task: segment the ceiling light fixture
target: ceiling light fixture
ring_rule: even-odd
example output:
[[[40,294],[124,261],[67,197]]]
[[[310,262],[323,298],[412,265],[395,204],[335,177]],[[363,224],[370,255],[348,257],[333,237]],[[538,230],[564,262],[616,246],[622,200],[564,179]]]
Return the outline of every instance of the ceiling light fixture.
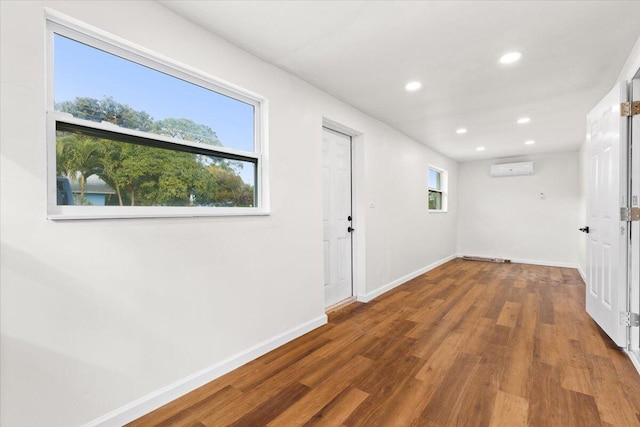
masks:
[[[505,54],[500,57],[499,62],[502,64],[511,64],[516,62],[521,59],[523,53],[515,51],[514,52],[510,52]]]
[[[485,147],[479,146],[481,147],[477,147],[476,150],[477,151],[484,151],[485,149]]]
[[[526,145],[531,145],[535,144],[535,141],[533,140],[528,140],[523,143]]]
[[[459,134],[465,134],[467,133],[467,129],[465,128],[460,128],[456,130],[456,133]]]
[[[518,125],[519,124],[524,124],[529,123],[531,119],[528,117],[522,117],[517,120]]]
[[[410,82],[405,85],[405,89],[408,91],[416,91],[421,88],[422,84],[418,81],[413,81],[411,82]]]

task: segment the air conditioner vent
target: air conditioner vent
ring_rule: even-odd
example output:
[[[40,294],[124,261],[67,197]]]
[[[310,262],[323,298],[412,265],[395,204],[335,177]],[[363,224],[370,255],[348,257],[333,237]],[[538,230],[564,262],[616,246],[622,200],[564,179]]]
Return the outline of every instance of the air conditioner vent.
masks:
[[[497,164],[491,166],[491,176],[494,177],[515,176],[526,175],[533,175],[533,162],[517,162],[519,163]]]

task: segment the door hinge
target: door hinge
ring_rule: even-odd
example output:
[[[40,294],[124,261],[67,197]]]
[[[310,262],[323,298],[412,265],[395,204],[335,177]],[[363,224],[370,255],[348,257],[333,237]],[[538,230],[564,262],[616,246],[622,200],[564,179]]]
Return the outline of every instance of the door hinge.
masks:
[[[620,312],[620,324],[624,326],[636,327],[640,327],[640,314],[636,313],[626,312]]]
[[[630,117],[636,115],[640,115],[640,101],[634,101],[630,102],[625,102],[621,103],[620,108],[622,118],[623,117]]]
[[[640,221],[640,207],[621,207],[620,210],[620,219],[621,221],[630,222]]]

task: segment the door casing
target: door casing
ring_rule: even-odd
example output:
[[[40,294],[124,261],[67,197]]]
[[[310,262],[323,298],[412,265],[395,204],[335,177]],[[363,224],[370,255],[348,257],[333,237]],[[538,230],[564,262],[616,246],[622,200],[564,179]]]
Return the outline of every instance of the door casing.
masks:
[[[629,266],[629,311],[633,313],[640,313],[640,222],[631,222],[630,227]],[[631,118],[630,122],[631,148],[631,152],[629,164],[630,174],[629,187],[630,185],[629,198],[631,206],[640,206],[640,115],[636,115]],[[629,351],[632,353],[632,359],[640,373],[640,327],[630,327]],[[631,84],[630,97],[631,101],[640,101],[640,70],[638,70]]]

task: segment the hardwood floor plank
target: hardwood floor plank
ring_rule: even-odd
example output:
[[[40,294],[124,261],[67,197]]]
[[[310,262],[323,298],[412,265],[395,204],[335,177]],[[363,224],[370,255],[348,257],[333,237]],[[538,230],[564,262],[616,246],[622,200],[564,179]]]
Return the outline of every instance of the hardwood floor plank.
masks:
[[[396,383],[401,379],[413,377],[425,361],[411,356],[411,352],[404,351],[410,347],[413,340],[402,337],[392,342],[385,346],[385,351],[377,359],[373,369],[368,373],[354,380],[353,385],[358,388],[370,394],[374,394],[378,391]]]
[[[534,350],[534,357],[540,360],[540,361],[549,365],[556,366],[559,358],[558,353],[558,346],[556,325],[552,325],[539,323],[536,328],[535,336],[536,338]]]
[[[593,396],[589,396],[578,392],[571,391],[567,391],[568,395],[568,404],[569,408],[577,408],[570,411],[571,416],[567,421],[566,425],[578,427],[589,427],[591,426],[598,427],[602,426],[602,422],[600,418],[599,411]]]
[[[470,427],[475,426],[479,427],[489,425],[494,405],[499,383],[499,367],[503,362],[492,354],[491,358],[483,356],[479,361],[476,369],[472,374],[466,386],[460,393],[459,402],[458,422],[461,422]]]
[[[490,427],[502,427],[506,426],[515,427],[523,427],[527,426],[528,408],[528,400],[524,398],[507,393],[502,391],[498,391],[495,400],[491,416]]]
[[[421,381],[414,378],[405,383],[403,387],[397,392],[392,402],[390,402],[382,420],[383,424],[391,426],[408,426],[415,425],[419,417],[435,392],[437,387],[433,383]],[[439,384],[442,378],[440,378],[437,383]]]
[[[327,380],[315,387],[308,393],[281,413],[272,421],[268,425],[272,427],[281,426],[283,427],[303,425],[308,421],[318,412],[351,384],[353,380],[369,369],[374,362],[361,356],[357,356],[335,372],[331,379]]]
[[[404,290],[397,290],[400,288],[396,288],[387,298],[381,299],[371,306],[371,309],[375,310],[382,311],[395,308],[407,308],[404,298],[412,294]],[[404,287],[399,289],[404,289]]]
[[[623,353],[617,349],[610,349],[608,353],[618,375],[618,378],[624,391],[624,394],[628,400],[632,402],[636,412],[640,414],[640,382],[638,379],[638,374],[633,365],[629,361],[628,357]]]
[[[568,401],[560,386],[560,379],[559,368],[536,361],[534,361],[532,369],[535,373],[530,380],[530,386],[528,394],[529,405],[528,418],[528,425],[535,426],[562,426],[566,425],[565,415],[569,408]]]
[[[494,291],[492,299],[485,313],[483,317],[497,321],[498,318],[506,301],[507,301],[509,286],[505,284],[505,280],[501,280],[492,286]]]
[[[460,404],[460,392],[466,388],[478,367],[481,358],[480,356],[464,353],[459,353],[445,377],[431,399],[429,403],[421,414],[419,420],[425,424],[422,425],[440,425],[444,426],[453,425],[463,425],[467,420],[459,420]]]
[[[417,373],[416,378],[430,385],[435,385],[439,384],[446,373],[453,363],[460,349],[465,341],[464,335],[452,333],[445,338],[441,345],[436,348],[432,355]]]
[[[498,325],[505,326],[510,328],[514,328],[516,324],[518,317],[521,305],[522,304],[510,301],[506,301],[500,313],[496,322]]]
[[[589,369],[576,367],[569,365],[564,368],[562,376],[561,386],[565,389],[570,390],[592,396],[594,395],[593,388],[591,382]]]
[[[313,416],[308,422],[303,425],[306,427],[337,427],[342,425],[346,420],[363,401],[368,398],[368,394],[354,387],[349,387],[342,392],[335,398]]]
[[[500,382],[500,390],[522,397],[527,397],[527,393],[535,343],[535,331],[537,319],[537,306],[534,294],[529,294],[525,303],[521,308],[520,313],[512,339],[506,349],[506,358]]]
[[[134,426],[349,426],[377,427],[520,426],[544,427],[640,426],[640,377],[626,355],[598,328],[584,310],[585,288],[579,274],[573,269],[517,264],[501,264],[455,260],[445,264],[375,299],[370,304],[354,303],[329,315],[329,323],[166,405],[130,424]]]
[[[382,383],[378,383],[370,394],[370,398],[364,401],[343,424],[350,426],[361,426],[366,427],[374,425],[384,425],[389,415],[399,400],[405,398],[400,394],[407,383],[413,380],[412,376],[416,373],[420,366],[420,360],[413,357],[406,357],[399,365],[397,371],[393,373],[391,379]],[[409,374],[403,376],[403,371]]]
[[[423,330],[421,335],[416,338],[416,343],[411,354],[416,357],[424,359],[428,359],[433,352],[448,335],[452,333],[456,325],[455,322],[448,320],[443,319],[434,321],[428,328]],[[411,338],[415,338],[415,334],[412,334]]]
[[[375,342],[379,341],[377,338],[369,335],[362,335],[356,340],[350,343],[348,347],[343,347],[343,352],[338,349],[331,354],[319,354],[322,358],[321,362],[317,364],[315,368],[298,380],[309,387],[315,387],[334,376],[336,371],[349,362],[360,353],[365,353],[367,349],[373,346]]]
[[[246,370],[246,374],[234,381],[233,383],[235,387],[243,391],[254,389],[259,383],[273,374],[281,371],[292,365],[330,342],[331,341],[321,336],[304,344],[289,353],[286,353],[275,359],[268,359],[269,362],[258,365],[257,364]]]
[[[633,395],[629,395],[620,379],[613,362],[610,358],[594,355],[588,355],[592,367],[591,376],[596,402],[602,420],[613,425],[636,425],[640,426],[640,421],[636,421],[636,413],[640,411],[640,403],[634,403],[634,399],[640,391],[637,378],[630,376],[636,388],[632,392]]]
[[[442,299],[433,299],[433,300],[424,302],[422,307],[418,310],[406,317],[407,320],[415,323],[419,326],[424,324],[428,324],[432,321],[434,317],[434,313],[436,313],[440,305],[445,301]]]
[[[579,339],[583,346],[585,353],[588,353],[606,357],[607,355],[607,348],[602,339],[598,330],[598,326],[585,314],[584,318],[584,322],[582,322],[583,327],[578,329],[579,335]]]
[[[271,420],[298,401],[311,390],[302,384],[295,382],[267,401],[253,409],[241,418],[229,426],[235,427],[251,427],[267,425]]]

